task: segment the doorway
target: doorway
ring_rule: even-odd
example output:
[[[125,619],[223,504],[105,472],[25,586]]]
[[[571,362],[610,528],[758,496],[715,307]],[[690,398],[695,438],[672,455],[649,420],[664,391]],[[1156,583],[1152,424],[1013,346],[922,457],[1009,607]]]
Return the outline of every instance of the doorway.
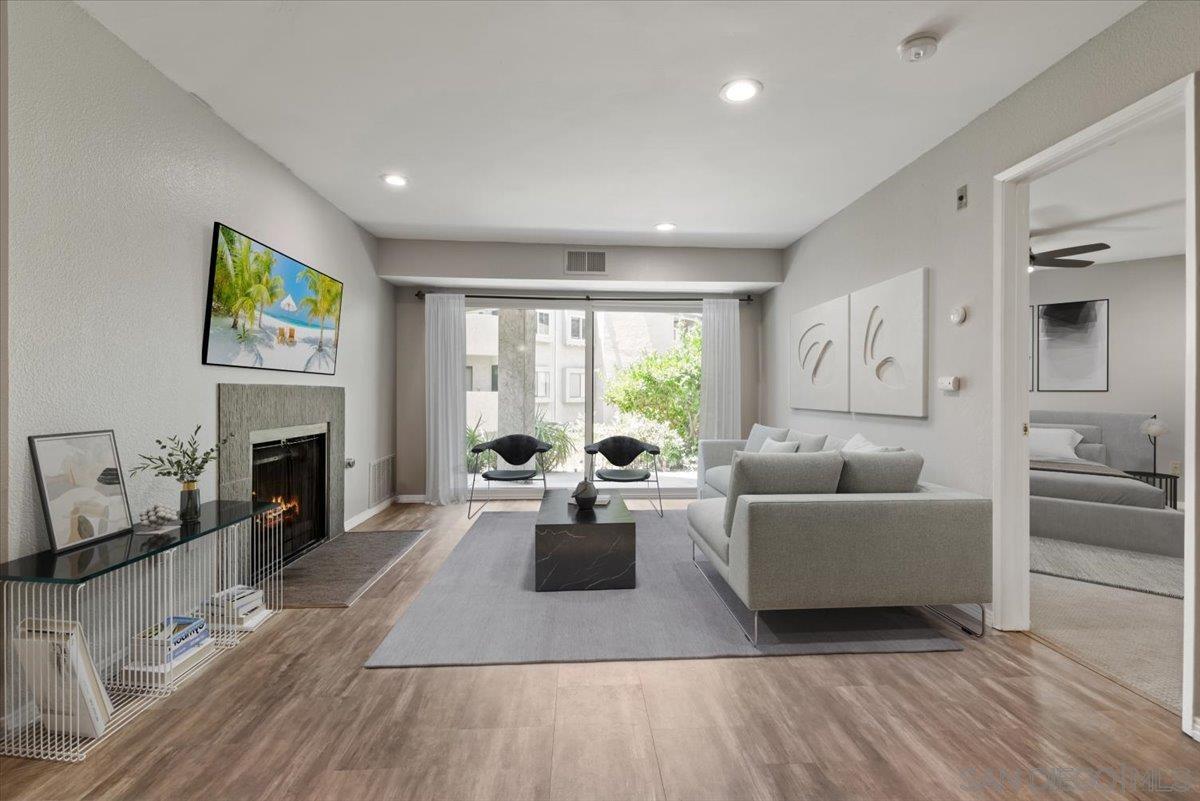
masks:
[[[1193,74],[995,176],[994,296],[993,545],[994,582],[993,615],[997,629],[1028,630],[1030,626],[1030,338],[1037,316],[1030,309],[1030,184],[1120,141],[1129,133],[1181,113],[1184,117],[1184,270],[1185,332],[1183,417],[1189,423],[1179,435],[1182,444],[1183,554],[1183,663],[1181,697],[1181,726],[1187,734],[1200,739],[1197,698],[1196,490],[1197,308],[1197,79]],[[1091,324],[1108,311],[1096,304],[1086,311]]]

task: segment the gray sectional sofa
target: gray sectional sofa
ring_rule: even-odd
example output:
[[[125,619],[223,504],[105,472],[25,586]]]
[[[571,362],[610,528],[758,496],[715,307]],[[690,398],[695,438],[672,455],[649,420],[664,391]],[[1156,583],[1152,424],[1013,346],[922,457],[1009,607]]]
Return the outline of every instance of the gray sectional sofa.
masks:
[[[914,452],[869,453],[840,451],[823,436],[756,426],[748,440],[702,440],[700,499],[689,504],[687,516],[688,535],[749,611],[820,608],[964,604],[983,604],[991,601],[991,501],[980,496],[918,481],[924,460]],[[755,453],[762,439],[787,440],[801,440],[801,452],[793,454]]]

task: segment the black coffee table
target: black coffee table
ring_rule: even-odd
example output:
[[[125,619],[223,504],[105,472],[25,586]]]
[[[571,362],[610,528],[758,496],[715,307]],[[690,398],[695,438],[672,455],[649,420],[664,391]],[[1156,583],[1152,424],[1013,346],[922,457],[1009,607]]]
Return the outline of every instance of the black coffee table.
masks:
[[[635,523],[622,498],[613,492],[609,504],[584,513],[568,503],[571,494],[569,490],[550,490],[544,494],[535,527],[535,590],[549,591],[631,589],[636,587],[636,540]]]

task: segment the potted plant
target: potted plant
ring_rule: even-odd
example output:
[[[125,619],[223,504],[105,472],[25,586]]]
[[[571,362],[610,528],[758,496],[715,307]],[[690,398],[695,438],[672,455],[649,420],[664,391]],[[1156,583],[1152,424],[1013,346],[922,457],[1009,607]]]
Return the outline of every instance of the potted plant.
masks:
[[[146,471],[156,476],[172,478],[180,484],[180,521],[186,523],[198,521],[200,516],[198,481],[208,464],[215,460],[221,448],[229,438],[222,439],[203,452],[199,449],[198,436],[201,426],[197,425],[190,437],[185,440],[178,435],[155,441],[162,453],[154,455],[138,454],[140,462],[129,471],[131,475]]]

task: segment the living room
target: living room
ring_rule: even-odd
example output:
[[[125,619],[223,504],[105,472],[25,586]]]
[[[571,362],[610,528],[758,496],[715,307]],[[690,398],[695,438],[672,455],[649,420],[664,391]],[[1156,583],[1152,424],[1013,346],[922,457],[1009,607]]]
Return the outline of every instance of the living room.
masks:
[[[1200,2],[631,3],[228,3],[5,0],[2,7],[4,107],[0,400],[2,798],[787,798],[1168,797],[1200,789],[1196,509],[1197,128]],[[1030,442],[1050,425],[1030,416],[1030,304],[1086,300],[1031,288],[1030,184],[1165,119],[1185,121],[1175,140],[1185,233],[1170,257],[1184,298],[1169,348],[1181,355],[1184,395],[1171,399],[1169,457],[1139,433],[1127,446],[1173,488],[1182,671],[1169,703],[1030,631]]]

